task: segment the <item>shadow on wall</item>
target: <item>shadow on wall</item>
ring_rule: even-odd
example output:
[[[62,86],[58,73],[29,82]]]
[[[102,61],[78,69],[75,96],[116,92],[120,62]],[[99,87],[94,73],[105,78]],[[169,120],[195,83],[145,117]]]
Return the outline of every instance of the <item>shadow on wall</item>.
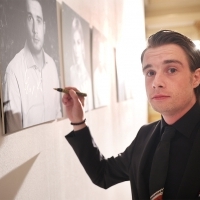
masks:
[[[6,199],[4,200],[11,199],[9,200],[14,199],[17,194],[26,176],[30,170],[35,161],[40,153],[39,153],[33,157],[20,166],[10,172],[0,179],[0,199]]]
[[[4,117],[3,108],[2,109],[3,105],[2,107],[1,102],[2,104],[1,99],[0,97],[0,148],[3,143],[5,138],[5,137],[9,135],[10,134],[12,133],[7,133],[5,129],[5,126],[4,121],[5,121]],[[13,114],[12,112],[8,113],[10,112],[7,112],[8,114],[13,115],[16,119],[20,119],[20,117],[21,117],[19,113]],[[17,131],[20,131],[18,130],[11,132],[13,133]],[[1,192],[1,187],[0,190]]]

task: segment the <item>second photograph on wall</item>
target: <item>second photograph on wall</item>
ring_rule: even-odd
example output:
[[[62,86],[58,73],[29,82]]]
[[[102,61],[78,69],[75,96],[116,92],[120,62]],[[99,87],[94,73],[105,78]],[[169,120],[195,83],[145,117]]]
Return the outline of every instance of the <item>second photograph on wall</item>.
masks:
[[[92,63],[93,79],[93,83],[94,103],[94,107],[97,108],[101,107],[106,106],[109,104],[110,98],[110,81],[108,69],[108,68],[112,66],[108,66],[109,60],[108,56],[110,55],[109,47],[108,42],[105,36],[98,30],[94,27],[92,29]]]
[[[63,46],[64,68],[64,82],[65,86],[71,86],[75,87],[82,92],[87,93],[87,97],[85,99],[85,111],[93,110],[93,94],[92,90],[91,61],[90,28],[89,23],[80,16],[64,3],[62,3],[62,32]]]
[[[52,89],[55,88],[60,87],[60,72],[58,48],[57,12],[56,0],[0,0],[0,62],[2,91],[1,92],[3,124],[5,134],[6,133],[12,133],[20,130],[26,128],[46,122],[54,120],[62,117],[61,102],[61,94]]]

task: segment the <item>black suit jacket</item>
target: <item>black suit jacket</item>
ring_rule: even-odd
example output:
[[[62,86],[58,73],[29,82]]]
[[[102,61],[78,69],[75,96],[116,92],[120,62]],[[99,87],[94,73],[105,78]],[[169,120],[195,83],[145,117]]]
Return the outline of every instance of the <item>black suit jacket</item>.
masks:
[[[125,151],[114,158],[105,159],[103,155],[100,152],[91,135],[88,127],[76,132],[72,132],[66,136],[66,138],[74,150],[79,159],[93,183],[105,189],[111,186],[121,182],[130,180],[133,199],[150,199],[149,191],[148,182],[150,170],[150,166],[152,161],[153,155],[159,139],[160,128],[161,122],[157,121],[148,125],[143,126],[139,131],[135,139]],[[189,161],[180,186],[176,200],[177,199],[190,199],[195,196],[197,198],[200,191],[200,131],[198,131],[189,159]]]

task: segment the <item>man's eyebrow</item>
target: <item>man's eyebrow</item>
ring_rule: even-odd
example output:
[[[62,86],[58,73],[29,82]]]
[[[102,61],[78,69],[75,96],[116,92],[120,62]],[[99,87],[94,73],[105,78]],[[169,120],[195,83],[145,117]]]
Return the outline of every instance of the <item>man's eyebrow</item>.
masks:
[[[181,62],[178,60],[170,59],[172,60],[165,60],[164,59],[163,64],[176,63],[182,65],[183,65],[182,62]]]
[[[31,12],[27,12],[27,15],[32,15],[32,13]]]
[[[43,18],[41,16],[37,16],[37,19],[41,19],[39,20],[43,21]]]
[[[182,62],[181,62],[178,60],[171,59],[169,60],[165,60],[161,63],[164,64],[176,63],[182,65],[183,65]],[[147,69],[152,67],[152,65],[150,64],[148,64],[144,66],[142,70],[143,70],[143,72]]]
[[[144,66],[142,70],[143,72],[147,69],[153,66],[150,64],[148,64]]]

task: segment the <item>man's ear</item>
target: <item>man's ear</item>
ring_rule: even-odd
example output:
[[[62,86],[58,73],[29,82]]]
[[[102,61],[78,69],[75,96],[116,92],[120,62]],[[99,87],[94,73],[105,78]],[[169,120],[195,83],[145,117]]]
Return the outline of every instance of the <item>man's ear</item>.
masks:
[[[195,89],[198,85],[199,87],[200,81],[200,68],[199,68],[195,70],[193,77],[193,85]]]
[[[45,21],[43,22],[44,26],[43,25],[44,32],[44,36],[46,32],[46,25]]]

